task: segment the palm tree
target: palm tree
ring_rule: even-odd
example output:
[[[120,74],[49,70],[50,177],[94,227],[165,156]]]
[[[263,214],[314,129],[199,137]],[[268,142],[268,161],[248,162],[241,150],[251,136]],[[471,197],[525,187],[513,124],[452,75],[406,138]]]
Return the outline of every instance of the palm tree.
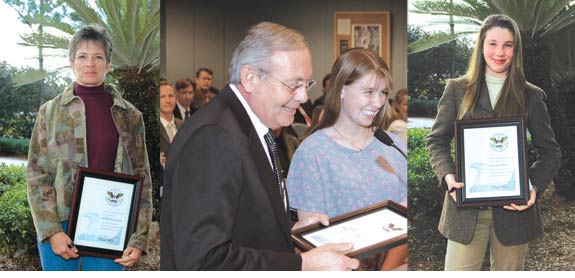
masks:
[[[484,18],[490,14],[499,13],[506,14],[516,21],[522,33],[525,71],[527,79],[547,92],[548,96],[547,103],[556,137],[564,152],[564,162],[555,181],[557,193],[570,199],[575,199],[575,189],[570,188],[575,175],[575,149],[570,142],[572,136],[570,132],[575,126],[575,122],[568,112],[575,106],[575,99],[570,97],[573,86],[575,73],[574,63],[575,51],[573,44],[575,37],[575,3],[571,0],[463,0],[450,6],[448,0],[436,1],[420,1],[414,2],[415,9],[411,12],[445,15],[453,15],[461,18],[459,23],[478,28]],[[450,41],[467,33],[460,32],[453,35],[443,35],[424,41],[410,44],[410,51],[415,52],[425,47],[429,48]]]
[[[68,44],[68,40],[65,36],[51,34],[50,32],[46,32],[46,28],[52,27],[69,34],[73,34],[73,29],[69,24],[62,22],[62,18],[67,17],[67,10],[56,0],[2,0],[7,4],[13,8],[17,13],[20,21],[30,27],[31,33],[19,34],[23,42],[17,43],[23,46],[34,47],[38,49],[38,55],[36,58],[38,61],[38,68],[25,70],[15,75],[13,79],[15,88],[21,86],[37,82],[41,85],[38,100],[38,107],[44,102],[45,88],[45,79],[51,75],[55,75],[59,73],[61,69],[59,69],[49,72],[44,68],[45,49],[67,49]]]
[[[159,116],[158,112],[159,94],[160,38],[160,0],[97,0],[93,1],[79,0],[62,0],[75,12],[71,15],[76,17],[86,24],[97,24],[105,27],[112,37],[113,45],[113,54],[112,59],[113,69],[110,75],[117,80],[118,84],[126,99],[133,103],[143,114],[146,127],[146,142],[150,163],[153,186],[155,217],[159,214],[159,192],[161,167],[159,163]]]

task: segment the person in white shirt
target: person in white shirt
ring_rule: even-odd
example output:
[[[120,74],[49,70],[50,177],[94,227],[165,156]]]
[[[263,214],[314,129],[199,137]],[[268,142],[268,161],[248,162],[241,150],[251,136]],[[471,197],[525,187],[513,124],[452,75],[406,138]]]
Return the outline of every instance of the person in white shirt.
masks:
[[[182,124],[183,120],[176,118],[173,113],[176,107],[176,96],[173,88],[169,83],[165,82],[161,82],[160,87],[160,119],[161,123],[160,128],[160,162],[163,167],[166,159],[165,154],[177,131]]]

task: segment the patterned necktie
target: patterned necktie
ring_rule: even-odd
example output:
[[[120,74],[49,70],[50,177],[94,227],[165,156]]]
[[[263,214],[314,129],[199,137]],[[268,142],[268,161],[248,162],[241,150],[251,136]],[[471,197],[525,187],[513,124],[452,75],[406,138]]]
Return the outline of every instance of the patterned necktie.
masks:
[[[190,111],[188,108],[185,112],[185,116],[184,120],[187,120],[190,116]]]
[[[284,203],[284,208],[288,209],[287,208],[287,201],[285,195],[285,186],[283,178],[281,172],[281,167],[277,150],[277,145],[271,130],[265,134],[264,138],[265,140],[272,160],[273,168],[277,184],[279,185],[280,196]]]

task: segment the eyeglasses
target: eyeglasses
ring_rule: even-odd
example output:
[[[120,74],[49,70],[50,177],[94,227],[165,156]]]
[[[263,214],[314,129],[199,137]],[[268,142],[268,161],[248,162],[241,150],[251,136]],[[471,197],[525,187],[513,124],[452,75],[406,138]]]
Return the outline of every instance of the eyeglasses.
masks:
[[[292,93],[292,94],[302,87],[307,91],[308,91],[317,83],[315,80],[311,80],[307,82],[302,81],[298,81],[298,83],[291,85],[284,82],[266,72],[262,70],[261,71],[261,72],[286,87],[290,89],[290,93]]]

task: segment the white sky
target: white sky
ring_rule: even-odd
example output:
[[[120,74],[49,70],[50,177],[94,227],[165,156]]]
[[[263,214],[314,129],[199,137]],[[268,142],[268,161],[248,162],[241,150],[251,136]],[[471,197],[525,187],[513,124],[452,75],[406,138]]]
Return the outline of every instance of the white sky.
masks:
[[[415,0],[408,0],[408,24],[417,26],[421,27],[424,31],[429,32],[439,32],[437,31],[449,32],[449,24],[436,24],[436,20],[437,21],[441,19],[447,20],[448,16],[431,15],[415,13],[409,12],[414,9],[412,4]],[[455,23],[455,32],[460,31],[469,30],[469,27],[464,28],[464,26],[459,25]],[[468,38],[474,39],[476,35],[472,35]],[[457,2],[460,0],[455,0],[453,1]]]
[[[0,37],[2,41],[0,43],[0,61],[5,61],[10,65],[18,68],[21,67],[29,67],[38,68],[38,61],[35,57],[39,54],[37,48],[33,47],[20,46],[18,43],[23,41],[18,34],[24,34],[31,33],[31,28],[19,21],[17,12],[11,7],[2,1],[0,1],[0,31]],[[57,54],[60,56],[67,55],[67,51],[55,52],[52,50],[46,50],[45,48],[44,53],[45,57],[44,62],[44,67],[49,70],[59,68],[67,65],[68,63],[67,56],[57,57],[45,56]]]

